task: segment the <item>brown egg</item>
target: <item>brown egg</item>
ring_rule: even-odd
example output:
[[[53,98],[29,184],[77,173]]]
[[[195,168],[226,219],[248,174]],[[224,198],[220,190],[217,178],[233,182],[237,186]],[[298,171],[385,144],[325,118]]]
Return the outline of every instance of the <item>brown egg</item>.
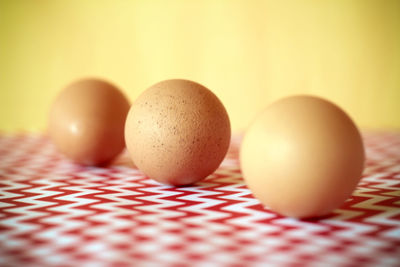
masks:
[[[122,151],[125,146],[124,141],[124,124],[130,105],[126,97],[113,85],[105,81],[94,79],[84,79],[71,84],[60,93],[51,107],[49,121],[48,132],[57,149],[76,162],[89,165],[102,165],[108,163],[112,160]]]
[[[194,183],[204,178],[216,170],[226,154],[230,141],[230,123],[228,115],[222,103],[211,91],[199,84],[191,81],[175,79],[160,82],[147,89],[133,104],[127,117],[125,129],[125,138],[128,150],[135,165],[149,177],[166,184],[175,185],[186,185]]]
[[[242,172],[248,186],[256,197],[264,204],[273,210],[284,215],[302,218],[322,216],[327,214],[342,204],[350,196],[360,179],[364,165],[364,150],[362,141],[359,131],[348,115],[337,106],[332,103],[320,98],[309,96],[293,96],[275,102],[259,115],[246,132],[241,146],[240,157]]]

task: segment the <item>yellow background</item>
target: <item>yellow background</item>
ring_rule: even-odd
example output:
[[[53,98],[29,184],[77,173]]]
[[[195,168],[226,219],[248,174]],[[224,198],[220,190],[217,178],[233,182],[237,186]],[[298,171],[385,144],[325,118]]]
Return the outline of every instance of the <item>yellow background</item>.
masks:
[[[158,81],[169,78],[186,78],[202,83],[215,92],[225,105],[231,118],[233,129],[237,131],[243,129],[256,114],[272,101],[285,95],[307,93],[323,96],[335,102],[345,109],[361,127],[374,128],[400,128],[400,1],[379,0],[373,1],[328,0],[288,1],[199,1],[157,1],[147,0],[139,1],[117,0],[102,1],[64,0],[32,1],[0,0],[0,129],[8,131],[45,129],[49,105],[61,88],[75,79],[87,76],[96,76],[106,78],[121,87],[133,101],[145,88]]]

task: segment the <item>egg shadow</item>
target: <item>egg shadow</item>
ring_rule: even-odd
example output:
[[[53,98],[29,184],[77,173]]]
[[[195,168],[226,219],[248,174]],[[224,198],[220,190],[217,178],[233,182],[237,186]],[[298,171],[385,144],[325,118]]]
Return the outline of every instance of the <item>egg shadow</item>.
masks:
[[[225,168],[219,168],[213,173],[208,176],[204,179],[197,182],[193,184],[194,186],[205,187],[222,187],[232,185],[246,186],[246,185],[242,176],[241,172],[233,169],[229,170]]]
[[[137,167],[131,159],[127,150],[128,149],[124,149],[117,157],[117,158],[112,161],[111,163],[104,167],[126,167],[131,168],[138,169]]]

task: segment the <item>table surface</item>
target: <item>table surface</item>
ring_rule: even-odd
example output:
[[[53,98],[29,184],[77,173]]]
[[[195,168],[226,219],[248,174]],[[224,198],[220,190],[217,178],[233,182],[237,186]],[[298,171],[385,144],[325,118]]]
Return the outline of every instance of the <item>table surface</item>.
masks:
[[[234,138],[227,156],[218,170],[206,179],[193,186],[176,188],[162,185],[147,178],[130,163],[128,156],[125,152],[108,168],[85,167],[74,164],[56,152],[53,146],[45,136],[26,133],[0,135],[0,266],[235,266],[400,266],[400,133],[378,132],[364,134],[367,157],[367,163],[363,178],[350,199],[341,207],[322,219],[305,221],[281,216],[262,207],[245,185],[238,165],[238,149],[240,138]]]

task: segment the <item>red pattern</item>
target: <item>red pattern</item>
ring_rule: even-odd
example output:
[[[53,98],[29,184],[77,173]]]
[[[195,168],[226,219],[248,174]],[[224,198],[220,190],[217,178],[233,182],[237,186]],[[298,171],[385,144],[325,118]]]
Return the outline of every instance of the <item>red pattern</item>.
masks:
[[[45,136],[24,133],[16,135],[0,134],[0,266],[233,266],[400,266],[400,133],[369,133],[364,135],[368,159],[364,176],[353,196],[339,209],[322,219],[305,221],[280,216],[262,207],[247,188],[241,176],[238,161],[238,146],[241,138],[234,138],[229,152],[221,167],[212,175],[194,186],[177,188],[161,185],[147,178],[134,168],[125,153],[108,168],[81,167],[72,163],[57,152]]]

